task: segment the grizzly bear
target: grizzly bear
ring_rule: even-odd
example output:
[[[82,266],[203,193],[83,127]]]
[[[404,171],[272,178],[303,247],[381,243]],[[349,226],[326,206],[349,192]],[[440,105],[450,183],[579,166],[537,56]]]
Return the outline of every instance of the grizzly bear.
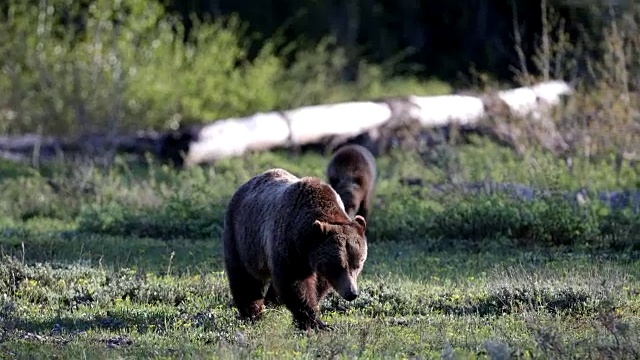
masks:
[[[376,165],[374,157],[369,150],[362,146],[354,144],[350,144],[340,147],[334,154],[327,165],[326,174],[328,182],[340,196],[344,204],[347,214],[352,218],[357,215],[367,218],[369,212],[371,197],[372,199],[376,178]]]
[[[225,216],[223,234],[223,243],[225,267],[233,300],[241,317],[257,321],[262,315],[267,287],[271,283],[274,297],[291,311],[296,326],[303,330],[328,328],[319,318],[318,302],[332,289],[348,302],[356,299],[359,293],[357,280],[367,257],[366,221],[361,215],[351,219],[347,214],[338,194],[326,183],[320,179],[312,177],[299,178],[282,169],[270,169],[252,178],[238,188],[229,202]]]

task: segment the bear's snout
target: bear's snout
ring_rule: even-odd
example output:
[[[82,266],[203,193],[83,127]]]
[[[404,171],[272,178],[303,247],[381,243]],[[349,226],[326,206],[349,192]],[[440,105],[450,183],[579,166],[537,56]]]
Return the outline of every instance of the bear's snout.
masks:
[[[349,289],[345,295],[344,294],[344,299],[348,301],[352,301],[356,299],[357,298],[359,294],[359,290],[357,289]]]
[[[359,291],[357,286],[351,278],[343,279],[341,286],[338,287],[338,292],[341,297],[348,301],[352,301],[356,299],[359,295]]]

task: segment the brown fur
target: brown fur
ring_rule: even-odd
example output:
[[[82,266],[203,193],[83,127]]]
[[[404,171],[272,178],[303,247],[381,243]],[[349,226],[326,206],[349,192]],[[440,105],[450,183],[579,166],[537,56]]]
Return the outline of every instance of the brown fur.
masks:
[[[367,218],[370,210],[370,204],[375,186],[376,176],[376,166],[375,159],[369,150],[360,145],[350,144],[337,149],[327,166],[326,175],[329,183],[340,196],[345,206],[345,210],[351,218],[357,215]]]
[[[332,287],[340,296],[350,301],[358,296],[357,279],[367,257],[366,222],[361,216],[350,219],[335,191],[320,179],[308,177],[298,178],[283,169],[272,169],[259,174],[240,186],[232,197],[226,211],[223,238],[225,264],[232,296],[241,316],[252,319],[260,318],[263,310],[266,287],[271,280],[273,294],[292,312],[296,324],[300,329],[323,328],[327,326],[318,318],[318,302]]]

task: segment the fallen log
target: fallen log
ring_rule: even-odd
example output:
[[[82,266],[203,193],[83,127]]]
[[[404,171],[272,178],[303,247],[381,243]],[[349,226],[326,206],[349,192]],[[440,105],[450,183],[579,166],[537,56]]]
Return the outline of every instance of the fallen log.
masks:
[[[348,142],[360,142],[375,153],[384,152],[411,137],[429,137],[422,132],[456,126],[466,131],[488,135],[516,149],[520,149],[522,136],[531,137],[500,119],[517,118],[543,128],[544,137],[537,139],[542,146],[557,153],[567,147],[549,116],[549,110],[560,103],[563,97],[573,92],[570,86],[562,81],[549,81],[530,86],[474,96],[457,94],[436,96],[411,96],[396,98],[309,106],[283,111],[260,112],[249,116],[215,120],[209,124],[189,126],[163,133],[147,132],[114,136],[94,134],[71,139],[65,139],[29,134],[16,137],[0,137],[0,153],[3,158],[24,161],[32,159],[44,160],[68,156],[100,156],[124,153],[142,156],[150,153],[165,161],[188,166],[210,163],[223,158],[238,156],[254,151],[262,151],[279,148],[296,149],[315,146],[329,150]]]
[[[291,147],[330,141],[335,142],[336,137],[344,141],[366,134],[375,141],[381,137],[380,132],[392,132],[402,127],[413,126],[412,130],[416,131],[416,124],[423,128],[433,128],[456,125],[469,129],[480,127],[485,117],[500,114],[492,109],[493,104],[499,103],[502,107],[500,113],[507,111],[510,117],[526,118],[542,124],[548,129],[544,132],[554,140],[542,146],[552,149],[562,149],[566,144],[557,145],[562,140],[547,114],[552,107],[558,105],[563,97],[572,94],[571,86],[561,81],[548,81],[533,86],[507,90],[484,96],[448,95],[424,97],[418,96],[372,101],[309,106],[287,111],[275,111],[255,114],[251,116],[220,120],[205,126],[192,137],[183,161],[187,166],[213,162],[226,157],[239,155],[252,151],[261,151],[279,147]],[[483,131],[491,131],[485,125]]]

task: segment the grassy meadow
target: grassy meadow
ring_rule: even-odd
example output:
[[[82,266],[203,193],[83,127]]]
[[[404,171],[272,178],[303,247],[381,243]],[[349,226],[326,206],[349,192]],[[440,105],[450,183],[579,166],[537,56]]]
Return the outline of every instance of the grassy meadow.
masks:
[[[268,308],[264,320],[253,325],[237,320],[224,274],[220,236],[225,205],[238,184],[269,167],[283,167],[297,174],[322,176],[328,158],[315,154],[260,153],[222,161],[216,165],[178,171],[151,162],[146,166],[132,166],[123,161],[106,170],[89,164],[55,165],[37,170],[9,163],[2,163],[0,214],[0,357],[13,359],[44,358],[443,358],[638,358],[640,354],[640,267],[637,235],[639,215],[629,210],[611,211],[594,200],[579,207],[557,195],[525,202],[500,195],[469,194],[455,189],[439,192],[429,185],[447,182],[453,175],[458,183],[491,179],[566,192],[582,188],[611,190],[637,187],[638,170],[624,165],[618,177],[609,162],[577,162],[571,174],[562,161],[538,152],[522,157],[488,142],[480,142],[448,149],[456,154],[450,162],[434,162],[430,157],[397,152],[378,158],[379,176],[374,208],[368,222],[369,256],[360,279],[361,296],[350,304],[332,294],[322,302],[321,315],[335,330],[301,333],[293,327],[290,314],[284,307]],[[423,181],[423,186],[406,185],[406,178]]]

